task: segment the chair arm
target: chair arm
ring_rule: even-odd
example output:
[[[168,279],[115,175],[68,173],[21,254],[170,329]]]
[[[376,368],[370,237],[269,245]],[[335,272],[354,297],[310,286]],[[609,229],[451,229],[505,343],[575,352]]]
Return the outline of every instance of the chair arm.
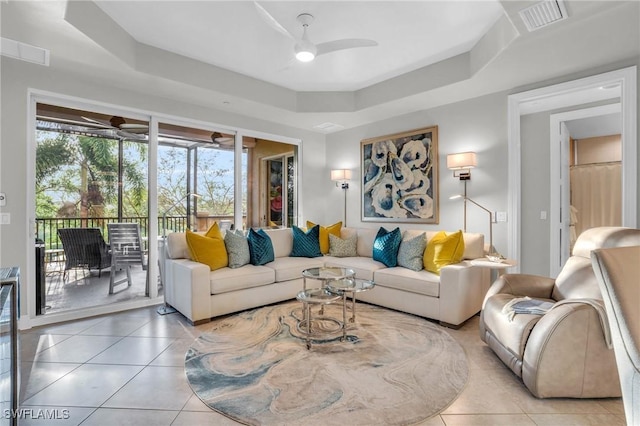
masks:
[[[486,294],[485,300],[494,294],[503,293],[510,294],[521,297],[528,296],[534,298],[538,298],[551,299],[552,292],[555,284],[555,280],[551,278],[536,275],[522,274],[504,274],[493,283]]]
[[[569,303],[556,306],[542,316],[533,329],[527,341],[522,366],[522,379],[530,391],[538,398],[555,397],[592,398],[620,396],[620,387],[614,353],[607,345],[597,310],[587,303]]]
[[[481,310],[482,302],[490,283],[490,274],[488,269],[472,266],[468,261],[464,261],[457,264],[445,266],[440,270],[440,321],[452,325],[459,325]]]
[[[166,284],[165,282],[166,299],[167,303],[176,309],[192,322],[210,318],[211,306],[210,273],[210,269],[208,265],[185,259],[168,259],[165,264]]]

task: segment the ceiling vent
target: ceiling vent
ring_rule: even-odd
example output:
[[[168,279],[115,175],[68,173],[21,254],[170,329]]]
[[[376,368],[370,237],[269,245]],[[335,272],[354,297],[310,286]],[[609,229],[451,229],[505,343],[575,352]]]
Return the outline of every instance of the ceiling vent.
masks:
[[[2,37],[1,41],[0,50],[1,55],[21,60],[46,66],[49,66],[49,58],[50,54],[49,50],[34,46],[7,38]]]
[[[566,9],[562,0],[548,0],[533,5],[519,12],[521,17],[527,28],[531,32],[551,24],[562,20],[567,19],[568,15]]]
[[[334,132],[339,130],[344,129],[344,126],[337,124],[329,122],[324,123],[313,126],[313,128],[326,133]]]

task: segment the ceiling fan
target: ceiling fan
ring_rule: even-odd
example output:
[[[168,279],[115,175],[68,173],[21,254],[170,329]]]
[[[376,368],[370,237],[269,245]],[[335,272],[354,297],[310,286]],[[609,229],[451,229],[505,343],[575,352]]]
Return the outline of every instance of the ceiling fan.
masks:
[[[308,38],[307,31],[314,19],[313,15],[307,13],[303,13],[297,16],[297,20],[303,27],[302,37],[298,38],[293,35],[285,28],[268,12],[257,2],[253,2],[259,14],[267,24],[277,31],[283,34],[295,42],[294,49],[296,59],[302,62],[309,62],[315,59],[316,56],[346,49],[377,46],[378,42],[367,39],[342,39],[316,44],[312,43]]]
[[[224,145],[233,145],[235,141],[234,137],[224,135],[219,132],[213,132],[211,136],[212,141],[219,144]]]
[[[117,116],[111,117],[108,123],[90,117],[82,116],[81,118],[86,121],[90,125],[98,126],[106,131],[114,131],[117,136],[128,139],[139,140],[146,140],[146,136],[148,133],[148,124],[134,123],[127,123],[124,118]]]

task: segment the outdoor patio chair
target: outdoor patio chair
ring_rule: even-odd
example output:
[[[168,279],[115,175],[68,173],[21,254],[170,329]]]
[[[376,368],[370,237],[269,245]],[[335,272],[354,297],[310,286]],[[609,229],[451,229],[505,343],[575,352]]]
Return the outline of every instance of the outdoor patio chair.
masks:
[[[63,281],[66,281],[69,270],[79,268],[91,270],[98,270],[99,278],[103,269],[111,266],[111,254],[99,228],[59,228],[58,234],[62,243],[65,257],[65,264],[63,276]]]
[[[125,280],[115,281],[116,272],[126,268],[128,287],[132,285],[131,273],[130,269],[132,265],[141,265],[143,270],[147,269],[142,241],[140,235],[140,229],[139,224],[135,223],[108,223],[109,242],[112,257],[110,281],[109,294],[113,294],[114,286],[123,282]]]

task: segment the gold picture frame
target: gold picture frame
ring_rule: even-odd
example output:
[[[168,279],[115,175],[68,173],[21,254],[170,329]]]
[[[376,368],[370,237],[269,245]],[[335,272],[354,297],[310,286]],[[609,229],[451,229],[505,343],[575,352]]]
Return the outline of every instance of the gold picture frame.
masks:
[[[432,126],[400,133],[367,139],[361,141],[362,196],[361,207],[362,221],[383,222],[405,222],[439,224],[438,141],[438,126]]]

